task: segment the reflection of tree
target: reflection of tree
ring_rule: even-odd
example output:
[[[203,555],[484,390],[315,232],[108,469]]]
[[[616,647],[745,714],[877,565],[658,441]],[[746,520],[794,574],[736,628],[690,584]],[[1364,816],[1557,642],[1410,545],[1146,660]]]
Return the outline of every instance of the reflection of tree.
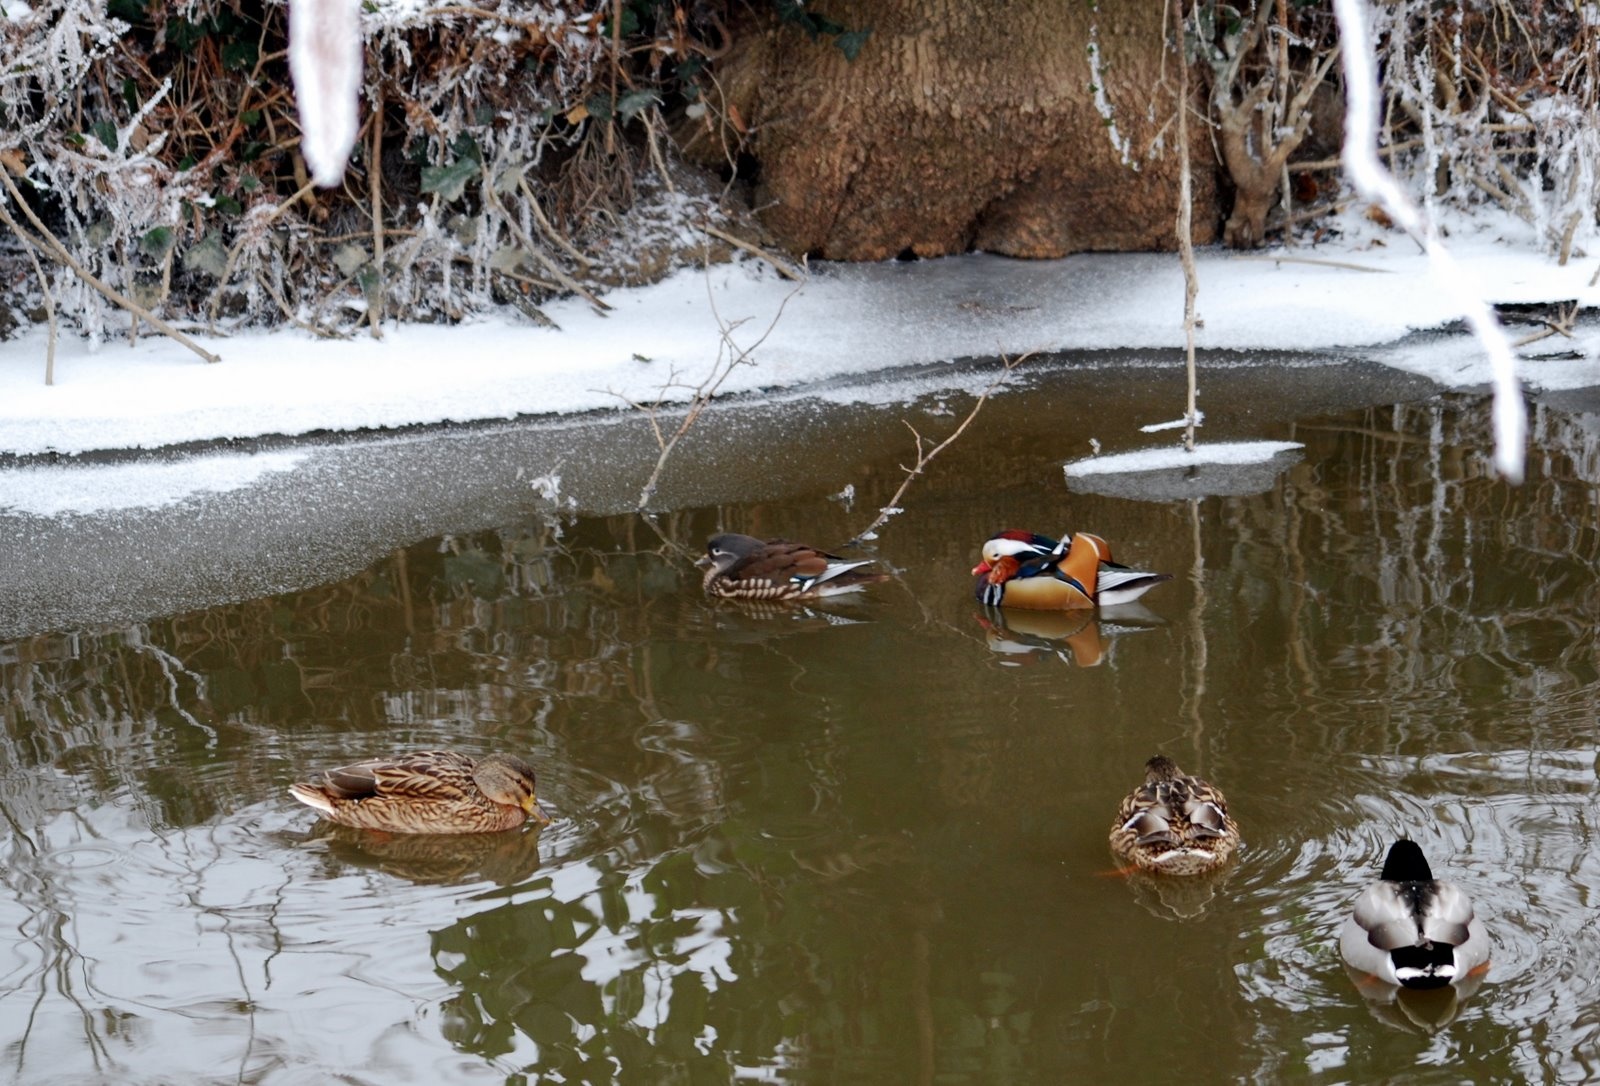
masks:
[[[894,843],[869,839],[841,852],[822,845],[800,850],[777,847],[754,829],[732,821],[691,850],[674,850],[626,871],[605,855],[515,890],[514,898],[434,933],[432,952],[438,973],[462,989],[447,1005],[445,1034],[461,1048],[518,1068],[524,1074],[558,1076],[565,1081],[680,1082],[725,1081],[731,1068],[781,1066],[805,1054],[807,1040],[837,1051],[864,1022],[829,1018],[840,988],[872,983],[873,944],[889,937],[903,942],[904,915],[872,916],[870,900],[850,889],[852,876],[907,858]],[[851,938],[829,944],[815,939],[819,923],[835,931],[843,911],[859,924]],[[903,1006],[884,1007],[891,1026],[908,1018]],[[575,882],[587,889],[563,899],[563,887]]]

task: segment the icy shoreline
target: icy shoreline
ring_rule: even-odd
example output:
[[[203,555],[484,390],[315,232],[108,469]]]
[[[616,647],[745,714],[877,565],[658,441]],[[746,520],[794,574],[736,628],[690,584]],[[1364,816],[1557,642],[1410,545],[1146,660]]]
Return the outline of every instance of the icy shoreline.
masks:
[[[225,439],[565,414],[687,397],[717,364],[722,322],[742,349],[772,331],[721,388],[726,393],[795,388],[878,370],[1000,354],[1128,348],[1177,351],[1181,346],[1181,270],[1172,254],[1084,254],[1057,261],[1026,262],[979,254],[917,263],[821,267],[798,287],[754,261],[680,273],[653,286],[612,292],[606,316],[575,298],[546,307],[558,328],[539,327],[513,312],[459,326],[387,326],[383,337],[327,342],[293,330],[205,340],[224,360],[208,366],[178,344],[153,335],[90,347],[74,339],[58,343],[55,386],[44,386],[45,330],[39,327],[0,345],[0,454],[19,456],[162,447]],[[1316,351],[1393,345],[1415,330],[1445,327],[1459,316],[1416,247],[1394,234],[1330,247],[1245,255],[1213,250],[1200,253],[1201,349]],[[1600,303],[1588,260],[1559,267],[1501,225],[1452,238],[1456,259],[1494,304]],[[1456,389],[1486,383],[1488,365],[1472,340],[1463,338],[1372,352],[1370,357]],[[1531,388],[1552,390],[1600,384],[1596,346],[1552,337],[1534,346],[1581,355],[1522,367]]]

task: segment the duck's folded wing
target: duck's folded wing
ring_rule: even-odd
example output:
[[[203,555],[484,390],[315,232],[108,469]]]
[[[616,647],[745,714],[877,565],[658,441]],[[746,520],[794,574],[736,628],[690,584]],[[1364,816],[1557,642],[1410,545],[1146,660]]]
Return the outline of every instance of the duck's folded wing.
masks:
[[[1459,947],[1467,942],[1470,934],[1469,927],[1474,918],[1474,911],[1470,901],[1462,891],[1452,883],[1437,883],[1433,897],[1423,911],[1422,935],[1433,941]]]
[[[1357,899],[1352,919],[1365,932],[1369,944],[1385,951],[1417,945],[1421,936],[1411,905],[1391,884],[1379,882],[1368,887]]]

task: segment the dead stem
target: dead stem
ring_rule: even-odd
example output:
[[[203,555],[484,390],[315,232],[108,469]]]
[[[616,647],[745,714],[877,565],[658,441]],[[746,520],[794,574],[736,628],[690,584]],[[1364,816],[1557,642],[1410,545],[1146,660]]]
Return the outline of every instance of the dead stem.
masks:
[[[967,415],[951,434],[934,447],[927,448],[925,438],[908,422],[904,423],[914,436],[917,459],[911,467],[900,466],[907,475],[889,501],[882,507],[874,520],[844,545],[848,546],[857,545],[870,538],[893,516],[900,512],[902,499],[916,477],[924,473],[931,461],[960,437],[977,416],[991,395],[1005,383],[1014,369],[1036,353],[1031,351],[1014,359],[1001,355],[1003,370],[982,392]]]

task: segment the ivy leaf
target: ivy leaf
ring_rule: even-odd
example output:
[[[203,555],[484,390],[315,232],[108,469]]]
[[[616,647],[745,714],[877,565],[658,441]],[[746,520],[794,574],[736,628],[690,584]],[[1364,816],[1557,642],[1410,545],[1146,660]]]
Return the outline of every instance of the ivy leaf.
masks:
[[[170,227],[160,226],[152,229],[145,233],[140,240],[140,247],[148,255],[157,260],[163,259],[171,249],[176,239],[174,231]]]
[[[370,261],[366,248],[358,243],[350,242],[339,247],[333,254],[332,260],[342,275],[349,276],[353,275],[364,266],[370,267]]]
[[[424,166],[421,171],[421,191],[425,193],[438,193],[445,202],[452,202],[461,197],[467,182],[478,175],[480,168],[476,162],[468,159],[458,159],[447,166]]]
[[[186,271],[202,273],[218,279],[225,273],[227,262],[227,253],[220,239],[214,231],[186,250],[183,257],[183,266]]]
[[[257,45],[253,40],[231,40],[222,50],[222,62],[225,69],[237,72],[247,72],[253,69],[259,56]]]
[[[630,120],[641,111],[659,100],[653,92],[641,89],[631,91],[621,97],[616,106],[616,113],[625,120]]]
[[[109,150],[114,151],[118,150],[118,138],[116,126],[110,120],[101,120],[93,123],[90,130],[104,145]]]

